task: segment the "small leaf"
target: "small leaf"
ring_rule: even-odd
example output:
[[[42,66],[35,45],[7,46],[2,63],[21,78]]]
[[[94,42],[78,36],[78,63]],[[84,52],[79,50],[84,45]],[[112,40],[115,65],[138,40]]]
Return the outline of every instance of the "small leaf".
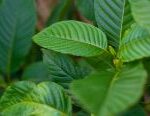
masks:
[[[102,29],[105,33],[106,31],[107,36],[109,37],[109,41],[111,45],[117,48],[118,48],[119,44],[120,41],[122,36],[122,31],[123,33],[124,29],[128,28],[132,22],[133,21],[132,18],[130,10],[130,8],[129,4],[127,0],[95,0],[94,3],[95,13],[95,17],[98,25],[100,29]]]
[[[141,64],[136,63],[131,65],[126,66],[118,72],[110,71],[99,72],[98,74],[94,74],[82,80],[74,81],[71,88],[73,93],[79,100],[84,107],[93,113],[97,116],[106,116],[115,115],[123,111],[130,106],[136,103],[142,95],[147,76],[146,72]]]
[[[47,65],[48,69],[48,75],[49,79],[61,85],[66,88],[68,88],[70,84],[73,80],[81,79],[88,75],[90,71],[90,69],[86,67],[82,67],[80,66],[72,60],[69,56],[58,53],[53,52],[48,50],[44,50],[43,48],[43,55],[44,53],[43,59],[45,64]]]
[[[0,111],[3,116],[24,116],[29,115],[48,116],[50,113],[50,116],[69,116],[71,111],[71,106],[69,97],[65,95],[65,94],[62,88],[58,85],[54,83],[50,82],[44,82],[37,85],[31,82],[27,82],[23,81],[25,82],[19,82],[7,88],[4,94],[1,98],[0,103]]]
[[[94,56],[98,55],[102,53],[106,50],[107,46],[107,40],[105,35],[102,31],[95,27],[89,24],[81,23],[83,22],[71,21],[63,21],[54,24],[49,27],[33,37],[33,40],[39,45],[45,48],[46,48],[59,52],[74,55],[79,56],[83,56],[87,57]]]
[[[118,53],[118,57],[124,62],[134,61],[135,60],[140,59],[144,57],[149,57],[150,55],[150,45],[149,47],[150,43],[150,37],[148,31],[144,29],[139,26],[135,25],[128,31],[128,32],[122,40],[121,43],[120,48]]]
[[[23,80],[29,80],[35,82],[40,82],[44,81],[49,80],[48,77],[48,70],[46,65],[42,62],[37,62],[35,63],[34,63],[28,66],[25,70],[22,77]]]
[[[132,13],[135,20],[139,25],[149,30],[150,33],[150,12],[149,14],[150,8],[150,0],[129,0],[131,5]]]
[[[27,54],[28,53],[31,46],[31,38],[33,34],[35,29],[36,17],[35,8],[35,4],[34,0],[4,0],[2,6],[1,4],[0,13],[0,48],[1,46],[0,53],[0,72],[4,73],[8,75],[12,72],[16,71],[24,61],[24,59]]]

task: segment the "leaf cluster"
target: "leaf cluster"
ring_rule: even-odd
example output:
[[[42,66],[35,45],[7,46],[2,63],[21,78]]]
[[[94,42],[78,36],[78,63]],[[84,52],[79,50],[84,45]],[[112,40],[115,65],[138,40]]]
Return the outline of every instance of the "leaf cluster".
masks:
[[[45,25],[43,30],[36,30],[37,17],[35,0],[2,0],[0,3],[0,96],[0,115],[5,116],[27,116],[31,115],[40,116],[119,116],[146,116],[150,110],[149,88],[150,54],[150,0],[110,0],[58,0],[49,17]]]

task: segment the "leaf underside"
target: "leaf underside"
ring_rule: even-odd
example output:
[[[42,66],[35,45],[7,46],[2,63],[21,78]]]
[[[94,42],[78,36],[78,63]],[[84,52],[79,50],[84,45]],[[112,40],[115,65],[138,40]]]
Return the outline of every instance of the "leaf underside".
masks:
[[[52,52],[53,51],[43,49],[43,51],[42,49],[44,55],[43,56],[44,64],[46,64],[48,69],[48,76],[50,79],[51,80],[61,85],[65,88],[68,88],[69,87],[71,82],[74,80],[81,79],[88,75],[90,71],[90,69],[89,68],[80,66],[76,63],[68,56],[63,54]]]

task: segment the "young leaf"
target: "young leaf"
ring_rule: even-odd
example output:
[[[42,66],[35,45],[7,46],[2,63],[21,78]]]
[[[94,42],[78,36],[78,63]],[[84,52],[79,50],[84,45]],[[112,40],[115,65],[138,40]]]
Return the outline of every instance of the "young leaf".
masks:
[[[74,95],[78,98],[82,105],[97,116],[106,116],[115,115],[121,112],[130,106],[137,102],[137,100],[141,97],[144,87],[144,83],[145,85],[147,75],[146,72],[143,67],[142,64],[131,64],[133,65],[126,66],[118,72],[111,72],[109,71],[101,72],[98,74],[94,74],[85,79],[73,82],[72,87],[72,91]]]
[[[0,8],[0,48],[1,46],[0,53],[0,72],[9,74],[10,73],[16,71],[23,62],[25,57],[27,54],[31,45],[31,36],[32,36],[34,31],[36,18],[35,9],[35,4],[34,0],[4,0],[3,3]]]
[[[115,47],[118,47],[119,45],[120,40],[122,36],[123,29],[126,29],[132,22],[132,17],[130,12],[130,8],[129,4],[127,0],[95,0],[94,3],[95,12],[95,16],[97,23],[100,29],[101,28],[106,33],[110,40],[110,44]],[[123,27],[124,26],[126,27]]]
[[[149,14],[150,10],[150,0],[129,0],[131,5],[132,13],[136,22],[141,26],[144,27],[149,30],[150,33],[150,12]]]
[[[33,37],[33,40],[39,45],[45,48],[46,48],[63,53],[70,54],[78,56],[82,56],[87,57],[94,56],[98,55],[102,53],[106,50],[107,46],[107,40],[105,34],[99,29],[89,24],[81,23],[83,22],[71,21],[64,21],[53,24],[49,27]]]
[[[139,26],[135,25],[129,30],[128,31],[128,32],[122,40],[121,43],[120,48],[118,53],[118,57],[124,62],[134,61],[134,60],[143,58],[144,57],[149,57],[150,55],[150,45],[149,47],[150,43],[150,37],[148,31],[144,29]]]
[[[37,62],[35,63],[34,63],[28,66],[25,70],[22,77],[23,80],[29,80],[35,82],[40,82],[44,81],[49,80],[48,77],[48,70],[46,65],[42,62]]]
[[[1,98],[0,103],[0,109],[1,115],[6,116],[24,116],[28,115],[49,116],[47,115],[53,116],[57,115],[62,116],[69,116],[71,111],[71,106],[69,97],[65,95],[65,94],[62,88],[58,85],[54,83],[50,82],[44,82],[37,85],[31,82],[27,82],[23,81],[25,82],[19,82],[7,88],[4,94]]]
[[[44,50],[43,48],[43,55],[44,53],[43,59],[45,64],[47,65],[48,69],[48,75],[51,80],[61,85],[66,88],[68,88],[70,84],[73,80],[81,79],[88,75],[90,71],[91,70],[86,67],[82,67],[76,64],[69,56],[58,53],[53,52],[48,50]]]

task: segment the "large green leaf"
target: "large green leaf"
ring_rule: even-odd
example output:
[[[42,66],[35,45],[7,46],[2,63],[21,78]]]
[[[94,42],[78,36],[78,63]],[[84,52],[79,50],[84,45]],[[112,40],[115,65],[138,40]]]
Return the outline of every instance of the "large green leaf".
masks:
[[[37,85],[31,82],[27,82],[23,81],[24,82],[19,82],[7,88],[6,91],[2,97],[0,101],[0,111],[2,116],[27,116],[31,115],[46,116],[69,116],[71,112],[71,106],[69,97],[67,96],[66,95],[63,90],[60,86],[54,83],[50,82],[44,82]]]
[[[135,25],[134,25],[130,28],[132,29],[129,29],[125,35],[126,36],[122,39],[120,47],[118,54],[118,56],[123,62],[127,62],[132,61],[138,59],[140,59],[144,57],[149,57],[150,55],[150,51],[149,53],[150,49],[150,36],[148,32],[144,29],[139,26]]]
[[[68,88],[70,84],[73,80],[81,79],[88,75],[90,71],[90,69],[86,67],[82,67],[80,66],[72,60],[69,56],[58,53],[53,52],[48,50],[43,50],[43,55],[44,53],[43,59],[45,64],[47,65],[48,69],[48,75],[49,79],[55,82],[60,84],[61,85],[66,88]]]
[[[136,22],[141,26],[147,28],[149,31],[150,33],[150,12],[149,14],[150,10],[150,0],[129,0],[131,5],[132,13]]]
[[[81,14],[82,15],[88,19],[94,21],[95,21],[94,8],[94,0],[77,0],[75,1],[76,5],[77,8]]]
[[[8,74],[14,71],[16,71],[23,62],[25,60],[23,60],[27,54],[31,45],[31,36],[33,35],[34,31],[36,18],[35,9],[35,5],[34,0],[4,0],[3,3],[0,8],[0,51],[0,72],[6,73]]]
[[[29,80],[35,82],[40,82],[49,80],[48,77],[48,70],[46,65],[42,62],[36,62],[32,64],[27,67],[23,73],[22,79],[25,80]]]
[[[120,40],[122,36],[123,29],[129,28],[128,27],[132,22],[132,17],[130,12],[130,8],[129,4],[127,0],[95,0],[94,4],[95,12],[95,16],[97,23],[100,29],[101,28],[105,33],[106,31],[107,36],[109,37],[110,43],[113,46],[118,47],[119,45]]]
[[[72,90],[73,94],[77,97],[83,106],[98,116],[113,116],[121,112],[138,101],[142,94],[143,93],[144,85],[146,81],[147,74],[142,65],[143,64],[139,64],[136,62],[136,63],[131,65],[125,66],[119,72],[109,71],[99,72],[98,74],[94,74],[85,79],[73,82],[72,86]]]
[[[89,24],[81,23],[83,22],[71,21],[63,21],[54,24],[49,27],[33,37],[33,40],[39,45],[45,48],[46,48],[63,53],[71,54],[73,55],[89,57],[90,56],[95,56],[100,54],[106,50],[107,46],[107,40],[105,34],[99,29]]]

